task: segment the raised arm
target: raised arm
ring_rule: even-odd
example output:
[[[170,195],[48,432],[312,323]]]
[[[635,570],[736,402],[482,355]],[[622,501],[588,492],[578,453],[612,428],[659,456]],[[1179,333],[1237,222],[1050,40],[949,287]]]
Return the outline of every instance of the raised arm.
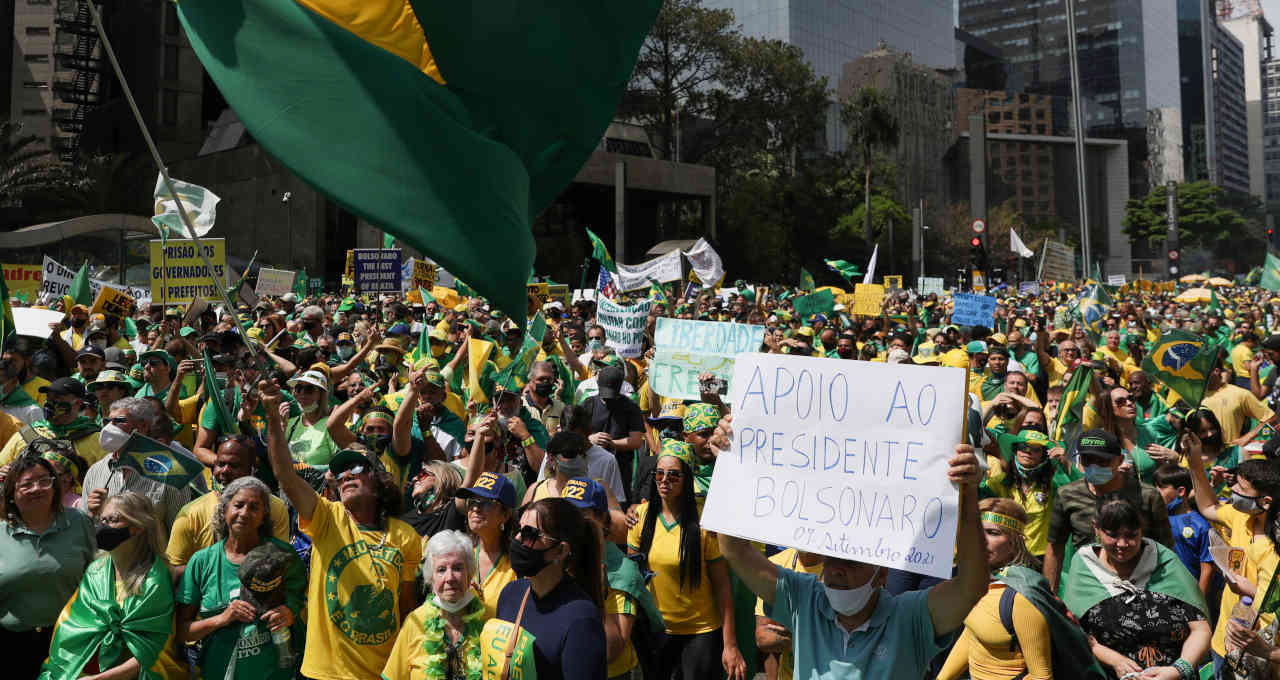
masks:
[[[1181,444],[1182,451],[1186,455],[1189,472],[1192,479],[1196,508],[1205,519],[1211,521],[1217,521],[1217,500],[1206,474],[1204,466],[1202,446],[1198,436],[1187,430],[1182,437]]]
[[[359,350],[346,363],[330,368],[331,382],[335,384],[352,373],[364,360],[381,339],[380,331],[375,324],[370,330],[365,342]]]
[[[261,381],[258,387],[266,415],[268,454],[273,473],[282,489],[298,512],[300,517],[305,520],[310,520],[317,506],[318,496],[309,484],[299,476],[293,465],[285,435],[283,420],[279,412],[283,396],[277,385],[267,381]]]
[[[340,448],[346,448],[356,441],[356,436],[346,425],[360,405],[373,399],[374,392],[372,387],[367,387],[355,396],[342,403],[331,412],[327,420],[326,429],[331,438]]]
[[[403,399],[396,413],[393,423],[393,430],[392,445],[395,455],[401,457],[408,455],[412,444],[412,429],[414,421],[414,413],[419,398],[416,389],[417,382],[422,376],[422,371],[415,371],[409,375],[409,386]]]
[[[936,635],[944,635],[959,628],[972,608],[987,590],[989,575],[984,541],[979,520],[977,490],[982,474],[972,447],[963,443],[955,446],[955,454],[949,461],[948,479],[959,487],[958,523],[956,547],[957,572],[953,578],[935,586],[928,592],[928,604]]]

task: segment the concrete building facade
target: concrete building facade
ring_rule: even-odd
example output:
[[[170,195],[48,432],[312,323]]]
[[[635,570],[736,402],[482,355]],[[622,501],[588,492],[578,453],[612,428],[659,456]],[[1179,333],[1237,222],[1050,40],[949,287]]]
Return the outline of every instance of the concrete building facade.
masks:
[[[1266,106],[1266,92],[1263,82],[1263,63],[1271,58],[1272,27],[1260,13],[1224,20],[1221,25],[1242,43],[1243,57],[1245,100],[1245,110],[1247,121],[1247,147],[1254,150],[1263,148],[1263,143]],[[1260,198],[1266,196],[1264,162],[1263,154],[1254,153],[1249,156],[1249,192]]]
[[[1265,201],[1269,204],[1280,204],[1280,59],[1272,59],[1263,63],[1263,87],[1266,92],[1266,102],[1264,114],[1264,137],[1262,149],[1265,190]]]

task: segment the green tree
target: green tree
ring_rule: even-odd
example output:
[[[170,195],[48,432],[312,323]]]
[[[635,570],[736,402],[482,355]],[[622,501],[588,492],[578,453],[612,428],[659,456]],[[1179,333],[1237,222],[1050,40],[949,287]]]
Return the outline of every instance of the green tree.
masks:
[[[849,148],[851,152],[859,154],[864,164],[864,229],[869,239],[872,232],[871,199],[871,175],[872,155],[874,151],[891,149],[896,146],[900,132],[899,125],[888,96],[873,87],[863,86],[842,104],[842,119],[849,131]]]
[[[1184,247],[1191,246],[1213,247],[1223,242],[1239,243],[1238,237],[1250,224],[1231,203],[1232,199],[1226,196],[1225,190],[1207,181],[1177,184],[1178,227],[1180,244]],[[1132,239],[1147,239],[1154,242],[1164,242],[1167,237],[1166,186],[1155,186],[1145,197],[1128,199],[1122,225]],[[1236,198],[1236,205],[1243,203]]]

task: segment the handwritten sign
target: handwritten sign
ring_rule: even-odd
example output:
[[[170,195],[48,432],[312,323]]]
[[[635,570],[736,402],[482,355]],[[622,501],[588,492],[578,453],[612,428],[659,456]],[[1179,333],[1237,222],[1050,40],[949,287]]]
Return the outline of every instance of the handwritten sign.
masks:
[[[606,345],[613,348],[619,357],[632,358],[641,356],[646,326],[652,301],[646,300],[627,306],[618,305],[606,297],[599,300],[597,311],[597,323],[605,329],[606,337]]]
[[[944,279],[941,277],[919,277],[917,288],[921,295],[927,295],[931,294],[942,295],[944,292]]]
[[[423,289],[427,290],[431,290],[435,285],[437,274],[435,265],[426,261],[415,259],[410,259],[412,268],[409,286],[409,290]]]
[[[887,289],[894,290],[901,290],[903,286],[903,276],[899,275],[887,275],[883,277],[883,284]]]
[[[961,435],[965,404],[964,370],[958,368],[909,366],[754,353],[737,356],[731,392],[734,436],[729,450],[720,452],[701,520],[703,528],[747,539],[944,578],[951,576],[957,520],[958,495],[946,477],[949,459]]]
[[[830,290],[825,290],[796,298],[792,302],[796,314],[802,319],[806,319],[815,314],[830,315],[834,309],[835,299]]]
[[[952,313],[951,322],[958,325],[992,327],[996,302],[994,297],[982,295],[958,293],[954,295],[954,309]]]
[[[1039,295],[1040,291],[1040,283],[1037,281],[1024,281],[1019,284],[1019,292],[1022,294]]]
[[[91,308],[91,313],[101,313],[123,318],[129,316],[131,310],[136,304],[135,300],[124,292],[107,287],[103,287],[99,292]]]
[[[656,393],[665,397],[694,400],[700,400],[698,374],[710,372],[732,385],[734,358],[739,354],[759,351],[766,330],[764,326],[673,319],[662,317],[657,319],[653,368],[649,374],[650,383]]]
[[[858,315],[873,316],[878,316],[882,313],[885,290],[884,285],[870,284],[856,284],[854,294],[854,313]]]
[[[264,267],[259,270],[255,292],[259,297],[271,296],[278,297],[292,291],[292,286],[295,275],[294,271],[274,269]]]
[[[1112,275],[1108,275],[1107,280],[1107,284],[1113,286],[1124,286],[1127,282],[1127,277],[1123,274],[1114,274]]]
[[[402,282],[401,261],[402,251],[398,249],[354,249],[353,255],[354,281],[361,293],[382,292],[401,292]]]
[[[201,239],[205,254],[213,267],[212,273],[196,248],[194,241],[171,239],[162,245],[160,240],[150,240],[150,273],[151,297],[154,301],[168,304],[189,302],[197,297],[216,299],[222,296],[214,277],[226,283],[226,251],[224,239]]]

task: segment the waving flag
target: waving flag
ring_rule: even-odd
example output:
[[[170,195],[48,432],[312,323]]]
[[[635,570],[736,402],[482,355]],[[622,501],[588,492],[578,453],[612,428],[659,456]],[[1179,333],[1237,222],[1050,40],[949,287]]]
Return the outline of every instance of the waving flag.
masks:
[[[601,266],[599,270],[597,285],[596,290],[602,295],[611,299],[617,296],[617,286],[614,275],[612,275],[606,267]]]
[[[602,269],[606,269],[610,272],[616,274],[617,270],[615,263],[603,241],[589,229],[585,229],[592,246],[592,253],[591,257],[599,262]]]
[[[860,268],[854,264],[844,260],[823,260],[829,269],[837,273],[843,278],[851,284],[855,283],[854,278],[862,275]]]
[[[216,219],[216,207],[221,199],[203,187],[171,178],[175,192],[170,193],[165,184],[162,174],[158,174],[154,192],[154,216],[152,220],[159,230],[162,242],[172,238],[189,239],[193,237],[182,221],[178,206],[181,203],[193,225],[198,236],[203,238],[212,228]]]
[[[1089,397],[1092,378],[1092,371],[1086,366],[1079,366],[1073,370],[1070,380],[1064,385],[1058,412],[1050,434],[1051,440],[1074,443],[1082,427],[1083,417],[1083,408]]]
[[[132,468],[145,478],[182,490],[196,477],[203,473],[205,467],[199,460],[174,451],[162,443],[135,432],[128,439],[120,451],[119,464],[125,467]]]
[[[1101,334],[1102,328],[1102,322],[1106,315],[1112,302],[1110,295],[1105,291],[1101,285],[1094,284],[1087,288],[1079,302],[1078,310],[1080,318],[1087,330],[1095,337]]]
[[[813,292],[815,288],[815,281],[811,273],[804,268],[801,268],[800,275],[800,290],[807,292]]]
[[[1159,380],[1184,399],[1191,408],[1199,407],[1202,401],[1210,372],[1219,350],[1218,346],[1195,334],[1175,329],[1162,334],[1150,353],[1143,359],[1142,370]]]
[[[642,43],[657,14],[661,0],[610,2],[591,0],[425,2],[415,0],[184,0],[174,5],[200,62],[256,141],[298,175],[350,211],[466,279],[516,321],[523,324],[527,301],[525,285],[536,255],[531,222],[577,174],[610,123]]]

